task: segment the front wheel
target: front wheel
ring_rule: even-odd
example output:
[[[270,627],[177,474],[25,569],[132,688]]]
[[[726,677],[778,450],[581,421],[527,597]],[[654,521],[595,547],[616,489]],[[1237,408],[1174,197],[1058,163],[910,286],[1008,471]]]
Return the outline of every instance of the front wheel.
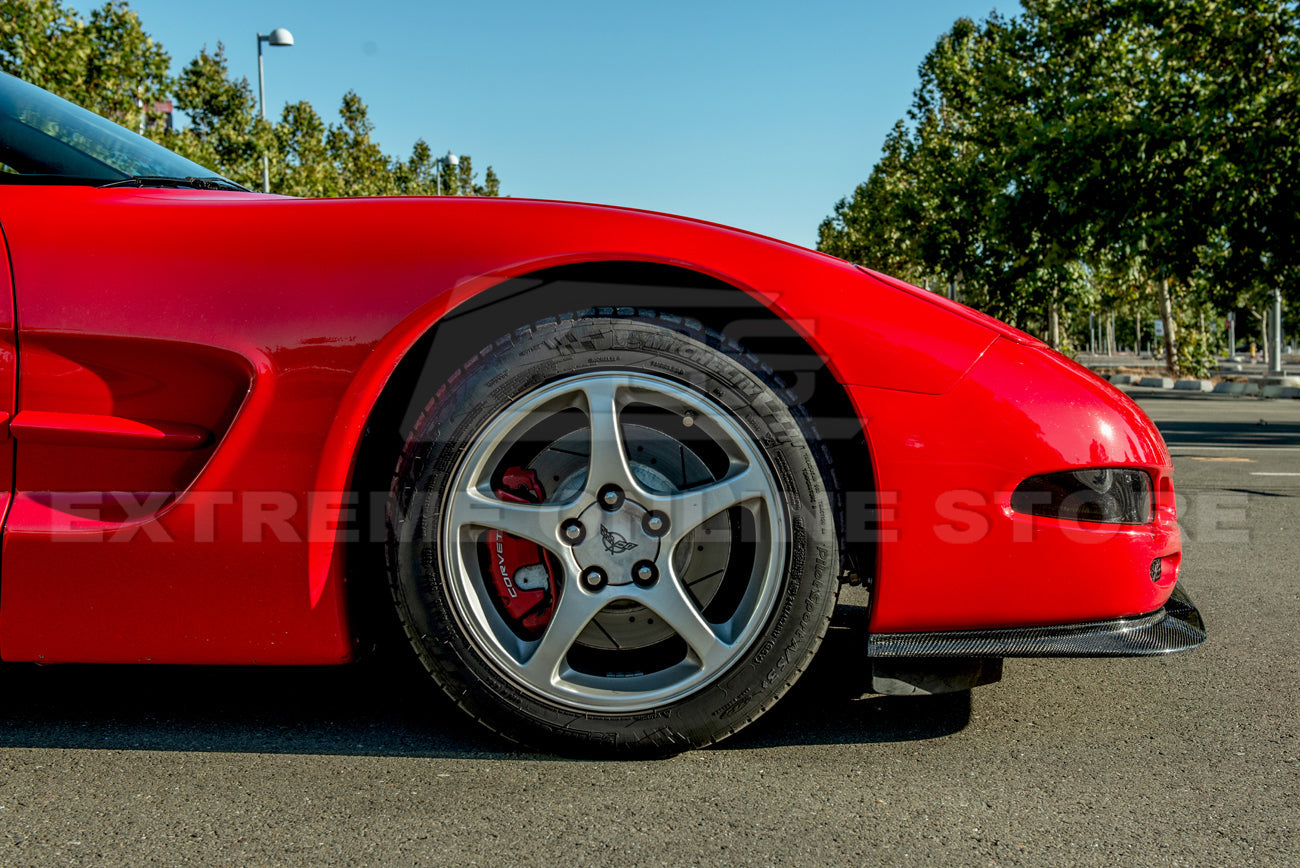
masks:
[[[719,336],[657,319],[588,316],[519,329],[466,363],[428,403],[397,465],[389,508],[389,565],[395,601],[415,650],[435,681],[469,714],[513,740],[559,749],[660,753],[712,743],[736,731],[770,707],[803,671],[825,632],[837,590],[837,545],[811,427],[757,360]]]

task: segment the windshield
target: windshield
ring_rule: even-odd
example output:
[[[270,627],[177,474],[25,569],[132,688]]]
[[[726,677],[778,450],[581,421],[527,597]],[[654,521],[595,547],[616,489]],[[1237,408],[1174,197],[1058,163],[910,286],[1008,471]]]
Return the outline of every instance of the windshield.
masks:
[[[144,176],[163,178],[218,178],[216,174],[112,122],[12,76],[0,72],[0,183],[41,182],[103,184]]]

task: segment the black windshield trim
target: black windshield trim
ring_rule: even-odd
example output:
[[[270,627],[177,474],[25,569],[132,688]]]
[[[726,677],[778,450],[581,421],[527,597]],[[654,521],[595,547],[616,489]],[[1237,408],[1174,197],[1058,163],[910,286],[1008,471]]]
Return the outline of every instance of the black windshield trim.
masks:
[[[219,190],[231,192],[253,192],[241,185],[218,176],[199,177],[191,176],[182,178],[167,176],[133,176],[128,178],[97,184],[101,189],[124,187],[186,188],[190,189]]]

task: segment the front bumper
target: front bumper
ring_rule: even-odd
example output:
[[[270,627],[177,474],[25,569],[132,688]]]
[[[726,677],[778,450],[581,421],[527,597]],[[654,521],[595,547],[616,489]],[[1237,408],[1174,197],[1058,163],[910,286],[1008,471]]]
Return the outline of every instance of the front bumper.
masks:
[[[876,633],[868,637],[868,656],[872,658],[906,659],[1040,657],[1123,657],[1160,655],[1194,648],[1206,640],[1207,634],[1199,612],[1181,587],[1176,586],[1164,607],[1144,615],[1061,625],[932,632]]]

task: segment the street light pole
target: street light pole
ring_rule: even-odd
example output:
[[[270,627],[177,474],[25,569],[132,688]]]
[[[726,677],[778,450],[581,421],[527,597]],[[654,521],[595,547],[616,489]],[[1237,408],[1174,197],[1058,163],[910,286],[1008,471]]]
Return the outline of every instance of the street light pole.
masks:
[[[274,46],[291,46],[295,43],[292,34],[286,28],[276,28],[269,34],[258,33],[257,38],[259,97],[260,120],[266,121],[263,50],[262,46],[264,42]],[[264,149],[262,157],[262,185],[264,193],[269,193],[269,158]]]
[[[437,158],[434,163],[440,168],[435,176],[436,191],[436,195],[441,196],[441,174],[444,167],[454,169],[458,167],[459,161],[459,157],[449,150],[445,156]]]
[[[1270,327],[1271,325],[1272,356],[1270,366],[1270,374],[1280,376],[1283,372],[1283,339],[1281,293],[1280,288],[1274,288]]]

